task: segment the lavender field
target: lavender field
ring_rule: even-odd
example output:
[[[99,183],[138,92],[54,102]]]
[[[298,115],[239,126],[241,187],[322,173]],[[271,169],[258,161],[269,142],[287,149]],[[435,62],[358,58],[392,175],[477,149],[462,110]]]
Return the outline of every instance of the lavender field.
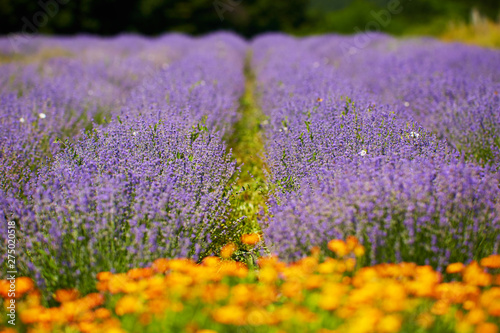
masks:
[[[500,199],[500,51],[425,38],[401,39],[373,33],[367,46],[346,51],[355,36],[326,35],[299,39],[283,34],[267,34],[248,41],[229,33],[217,33],[195,38],[173,33],[154,38],[123,35],[119,37],[33,38],[21,53],[12,53],[8,38],[0,39],[0,210],[2,254],[0,293],[5,305],[0,332],[466,332],[495,333],[500,328]],[[351,295],[365,287],[378,292],[363,301]],[[16,326],[8,322],[9,303],[16,299]],[[269,295],[263,300],[240,301],[244,288],[247,294]],[[16,271],[17,297],[9,296],[11,271]],[[376,288],[364,274],[372,270],[382,277]],[[405,304],[402,308],[381,306],[376,300]],[[394,267],[399,273],[380,273],[383,267]],[[67,310],[68,303],[84,312]],[[442,286],[457,288],[443,294]],[[410,264],[414,273],[403,273]],[[259,320],[249,319],[256,310]],[[214,262],[224,267],[213,271]],[[343,305],[331,306],[338,298]],[[178,289],[179,293],[163,294]]]

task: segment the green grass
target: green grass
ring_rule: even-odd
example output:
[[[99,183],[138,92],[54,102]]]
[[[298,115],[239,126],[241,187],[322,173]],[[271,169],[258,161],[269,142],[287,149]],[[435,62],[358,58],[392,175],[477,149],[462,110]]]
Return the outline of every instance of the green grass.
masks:
[[[248,233],[260,233],[261,229],[258,222],[259,216],[266,213],[267,209],[266,203],[269,189],[266,179],[266,172],[267,168],[264,158],[264,135],[261,124],[268,118],[262,112],[257,102],[258,98],[255,90],[256,84],[254,75],[250,68],[249,60],[251,55],[249,53],[245,69],[246,82],[245,85],[245,91],[240,100],[240,111],[241,117],[234,127],[231,135],[225,138],[228,146],[241,169],[241,173],[235,183],[233,190],[234,195],[231,202],[232,208],[231,219],[235,219],[240,220],[241,226],[239,230],[241,234]]]

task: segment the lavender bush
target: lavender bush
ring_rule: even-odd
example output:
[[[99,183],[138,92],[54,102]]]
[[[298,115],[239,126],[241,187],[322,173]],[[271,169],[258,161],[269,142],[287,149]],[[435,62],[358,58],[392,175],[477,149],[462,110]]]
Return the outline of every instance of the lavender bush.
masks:
[[[267,157],[270,168],[270,179],[275,188],[270,199],[270,216],[264,220],[266,238],[272,250],[285,259],[292,260],[305,256],[313,244],[321,244],[324,250],[329,239],[355,235],[365,242],[372,262],[407,261],[431,264],[437,268],[450,261],[470,261],[497,251],[500,243],[499,206],[499,178],[494,167],[484,167],[466,161],[454,147],[422,126],[410,112],[403,113],[391,104],[385,104],[383,91],[371,91],[378,87],[374,81],[357,82],[342,54],[331,55],[326,65],[324,54],[318,45],[328,45],[335,49],[341,39],[337,37],[321,37],[321,43],[312,39],[297,40],[290,37],[278,35],[263,37],[253,42],[254,64],[260,84],[262,106],[270,119],[266,132],[268,137]],[[367,52],[367,59],[386,59],[390,44],[383,35]],[[371,76],[383,82],[390,73],[377,73],[376,68],[359,73],[360,77]],[[359,56],[359,61],[370,62]]]

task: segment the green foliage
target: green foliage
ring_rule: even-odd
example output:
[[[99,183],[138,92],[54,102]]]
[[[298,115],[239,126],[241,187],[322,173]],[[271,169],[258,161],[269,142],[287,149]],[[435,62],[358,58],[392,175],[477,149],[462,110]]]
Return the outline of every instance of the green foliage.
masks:
[[[387,9],[390,0],[349,0],[333,1],[323,0],[257,1],[239,0],[193,0],[188,2],[168,0],[78,0],[70,1],[65,4],[59,4],[54,0],[43,0],[39,2],[26,0],[0,0],[0,33],[4,34],[17,31],[48,33],[72,33],[85,32],[108,35],[124,32],[136,32],[150,35],[154,35],[170,31],[177,31],[192,34],[201,34],[216,30],[232,30],[247,37],[269,31],[281,31],[300,34],[333,32],[346,33],[355,33],[357,29],[364,31],[367,23],[374,20],[373,12]],[[441,34],[450,20],[468,21],[472,8],[477,8],[480,13],[493,20],[497,20],[500,10],[500,2],[493,0],[474,1],[470,0],[398,0],[403,10],[399,13],[392,15],[390,24],[382,27],[383,31],[396,34],[421,33]],[[46,12],[47,20],[35,19],[34,15]],[[44,24],[36,24],[42,20]]]

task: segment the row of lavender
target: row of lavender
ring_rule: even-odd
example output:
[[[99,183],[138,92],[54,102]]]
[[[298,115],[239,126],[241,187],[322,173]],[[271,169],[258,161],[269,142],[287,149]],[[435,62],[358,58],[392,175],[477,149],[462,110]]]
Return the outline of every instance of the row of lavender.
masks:
[[[131,36],[108,40],[92,38],[33,40],[33,54],[43,54],[37,47],[38,43],[59,50],[57,54],[25,66],[22,59],[0,66],[2,73],[0,123],[1,130],[0,164],[6,176],[0,183],[0,219],[17,221],[19,246],[18,268],[22,274],[35,277],[40,286],[50,291],[63,287],[77,287],[82,291],[93,289],[92,280],[97,272],[109,270],[120,271],[148,263],[159,257],[199,257],[212,250],[211,246],[227,240],[233,230],[230,221],[224,223],[229,211],[230,184],[238,170],[227,152],[222,137],[237,119],[238,100],[244,89],[243,68],[247,44],[235,36],[218,34],[197,39],[174,35],[148,40]],[[6,238],[6,230],[1,230],[2,243]]]
[[[275,186],[270,202],[270,216],[263,221],[266,240],[273,251],[289,261],[307,255],[311,246],[320,244],[325,251],[328,240],[354,235],[366,245],[371,262],[410,261],[442,268],[448,262],[465,262],[500,251],[500,224],[498,138],[500,132],[498,90],[500,75],[500,56],[498,52],[428,41],[397,41],[384,36],[371,36],[372,43],[356,54],[343,54],[342,47],[351,37],[328,36],[300,39],[279,35],[258,38],[253,44],[253,64],[260,87],[262,108],[269,117],[267,152],[271,183]],[[466,152],[474,152],[476,145],[486,144],[482,166],[456,149],[460,145]]]

